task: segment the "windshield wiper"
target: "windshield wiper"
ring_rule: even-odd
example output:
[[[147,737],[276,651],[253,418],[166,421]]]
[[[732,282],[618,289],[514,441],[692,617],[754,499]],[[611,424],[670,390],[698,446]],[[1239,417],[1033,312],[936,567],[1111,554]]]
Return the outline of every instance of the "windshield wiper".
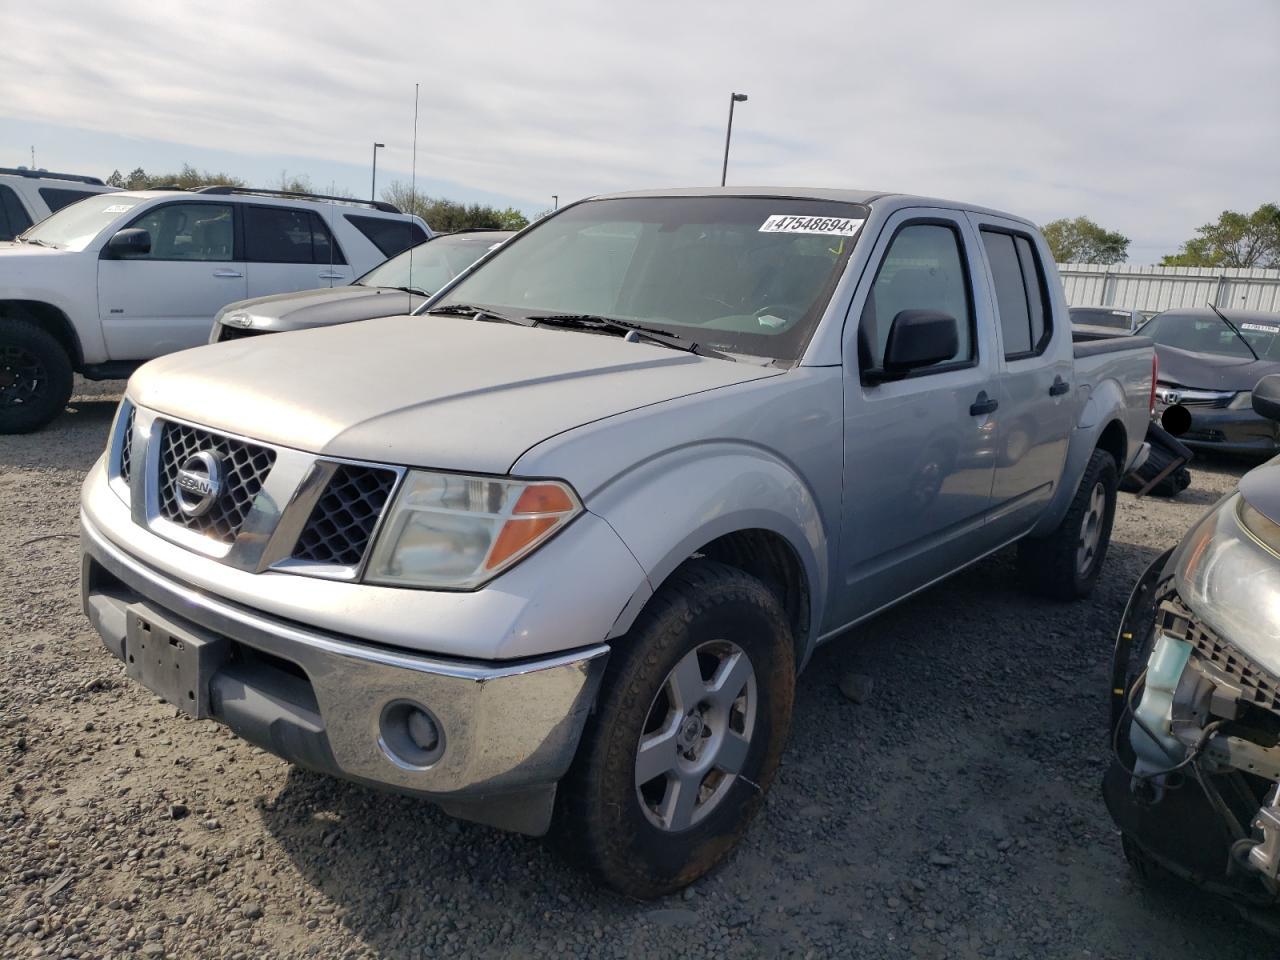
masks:
[[[429,297],[431,293],[415,287],[405,286],[393,286],[388,288],[403,292],[424,297]]]
[[[52,248],[57,248],[54,244],[42,240],[37,238],[30,238],[22,236],[19,236],[17,241]]]
[[[1214,311],[1217,315],[1224,323],[1246,347],[1252,355],[1255,361],[1260,359],[1258,354],[1236,326],[1218,307],[1211,302],[1207,302],[1207,306]]]
[[[730,360],[734,358],[702,346],[698,343],[665,330],[652,328],[607,316],[587,314],[553,314],[549,315],[532,315],[528,318],[536,324],[585,328],[605,329],[619,331],[630,337],[642,338],[661,345],[707,357]]]
[[[490,308],[468,304],[449,304],[428,310],[427,315],[446,315],[471,316],[476,319],[486,318],[528,327],[534,326],[536,322],[531,319],[504,315]]]

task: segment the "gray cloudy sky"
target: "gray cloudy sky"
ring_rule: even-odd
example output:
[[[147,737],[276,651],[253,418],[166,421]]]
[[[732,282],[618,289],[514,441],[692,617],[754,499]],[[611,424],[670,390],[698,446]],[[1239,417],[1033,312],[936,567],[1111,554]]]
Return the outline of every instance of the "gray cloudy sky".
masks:
[[[816,0],[602,3],[585,0],[322,3],[285,1],[162,4],[122,1],[49,5],[0,0],[8,41],[0,51],[0,165],[27,163],[34,142],[39,166],[107,173],[114,167],[172,167],[183,160],[258,179],[281,168],[367,192],[370,143],[383,140],[380,181],[409,174],[413,83],[422,83],[418,168],[429,187],[469,198],[507,200],[531,212],[583,195],[616,189],[718,182],[728,91],[746,91],[752,99],[738,108],[729,182],[873,187],[970,199],[1038,219],[1085,214],[1132,237],[1131,260],[1151,263],[1225,208],[1248,209],[1280,198],[1280,6],[1277,0],[1111,2],[871,2]]]

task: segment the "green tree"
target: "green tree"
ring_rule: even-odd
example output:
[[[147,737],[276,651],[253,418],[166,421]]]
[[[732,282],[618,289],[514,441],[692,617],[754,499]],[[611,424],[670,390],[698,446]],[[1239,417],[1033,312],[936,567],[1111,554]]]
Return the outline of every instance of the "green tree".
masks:
[[[1081,216],[1072,219],[1062,218],[1043,225],[1042,232],[1058,263],[1077,263],[1110,264],[1120,263],[1126,260],[1130,240],[1119,232],[1109,231],[1087,217]]]
[[[114,171],[107,181],[111,186],[122,186],[131,190],[141,190],[165,187],[176,187],[189,190],[211,185],[245,186],[245,180],[224,172],[201,171],[189,164],[184,163],[179,171],[174,173],[149,174],[141,167],[136,168],[124,177],[118,170]]]
[[[382,190],[382,199],[397,206],[404,212],[419,215],[436,232],[451,232],[459,230],[481,228],[516,230],[528,225],[528,220],[523,214],[513,208],[502,210],[492,206],[475,203],[466,204],[443,198],[434,198],[412,190],[409,185],[399,181],[394,181]]]
[[[127,181],[117,168],[106,178],[105,183],[110,186],[118,187],[122,188],[127,186]]]
[[[1165,256],[1160,263],[1167,266],[1217,267],[1238,268],[1261,267],[1280,267],[1280,206],[1274,203],[1264,203],[1250,215],[1225,210],[1216,222],[1203,225],[1196,230],[1197,236],[1185,242],[1178,253]]]

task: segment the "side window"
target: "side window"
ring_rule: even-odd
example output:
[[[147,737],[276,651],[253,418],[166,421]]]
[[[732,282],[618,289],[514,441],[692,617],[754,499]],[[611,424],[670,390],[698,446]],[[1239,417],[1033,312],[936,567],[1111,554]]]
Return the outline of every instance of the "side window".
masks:
[[[33,222],[16,193],[9,187],[5,185],[0,185],[0,241],[11,240],[31,226]]]
[[[1050,314],[1043,270],[1030,241],[1023,236],[983,228],[982,236],[994,283],[1005,357],[1009,359],[1036,355],[1045,349],[1052,333],[1048,319]]]
[[[153,208],[130,223],[128,227],[148,230],[151,240],[150,254],[129,257],[132,259],[203,261],[231,261],[234,253],[234,222],[232,205],[209,203],[175,203]]]
[[[348,214],[345,218],[362,233],[385,256],[389,258],[427,239],[426,234],[417,223],[406,219],[381,218]]]
[[[95,192],[75,189],[46,187],[41,187],[38,191],[51,212],[55,212],[68,205],[95,194]]]
[[[973,360],[975,356],[970,291],[959,232],[953,227],[931,222],[906,225],[895,234],[881,263],[861,314],[859,330],[860,367],[864,370],[881,367],[890,329],[895,317],[903,310],[917,309],[941,311],[956,318],[958,327],[958,349],[951,359],[937,366],[944,367]]]
[[[325,224],[315,212],[304,209],[284,207],[245,206],[244,211],[245,252],[247,261],[257,262],[307,264],[326,264],[331,262],[331,237]],[[346,263],[335,245],[332,250],[333,264]]]
[[[325,220],[316,212],[310,212],[310,216],[312,232],[313,262],[319,264],[326,264],[345,265],[347,262],[340,246],[333,237]]]

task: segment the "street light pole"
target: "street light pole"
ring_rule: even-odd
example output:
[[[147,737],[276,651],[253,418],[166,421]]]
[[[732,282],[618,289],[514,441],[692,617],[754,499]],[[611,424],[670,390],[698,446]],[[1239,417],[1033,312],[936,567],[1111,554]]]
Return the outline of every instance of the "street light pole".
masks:
[[[371,201],[376,201],[376,178],[377,150],[385,147],[385,143],[373,142],[372,161],[371,199]]]
[[[730,97],[728,118],[722,173],[721,186],[725,185],[727,174],[727,166],[729,154],[731,135],[734,111],[734,106],[736,102],[745,102],[749,99],[747,95],[733,92]]]

